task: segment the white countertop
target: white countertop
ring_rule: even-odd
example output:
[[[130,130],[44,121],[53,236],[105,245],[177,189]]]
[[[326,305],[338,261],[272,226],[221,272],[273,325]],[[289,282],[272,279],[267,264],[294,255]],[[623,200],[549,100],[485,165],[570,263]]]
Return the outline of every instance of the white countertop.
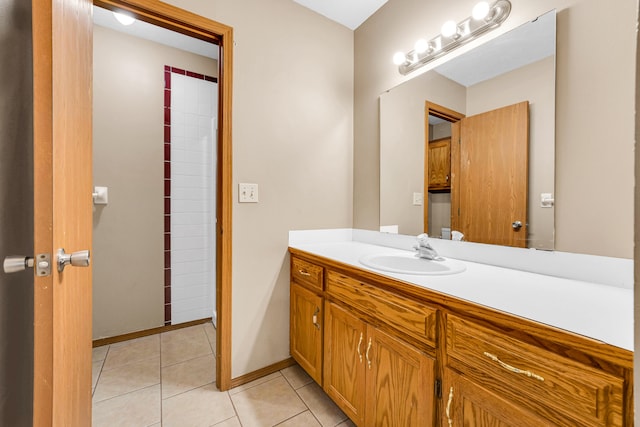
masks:
[[[352,266],[406,282],[428,289],[575,333],[632,351],[634,347],[633,326],[633,290],[628,288],[557,277],[458,259],[467,269],[463,272],[451,275],[425,276],[387,272],[368,267],[358,262],[361,257],[378,253],[407,253],[406,250],[357,241],[345,234],[334,238],[304,239],[291,238],[288,246]]]

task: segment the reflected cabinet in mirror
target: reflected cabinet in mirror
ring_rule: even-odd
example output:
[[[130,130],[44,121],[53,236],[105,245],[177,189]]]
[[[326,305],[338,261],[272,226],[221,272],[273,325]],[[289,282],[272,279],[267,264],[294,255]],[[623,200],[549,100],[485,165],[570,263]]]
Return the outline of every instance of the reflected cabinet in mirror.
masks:
[[[461,233],[465,241],[552,250],[554,246],[554,209],[553,205],[555,150],[555,10],[533,20],[390,90],[380,96],[380,229],[413,235],[426,232],[432,237],[448,239]]]

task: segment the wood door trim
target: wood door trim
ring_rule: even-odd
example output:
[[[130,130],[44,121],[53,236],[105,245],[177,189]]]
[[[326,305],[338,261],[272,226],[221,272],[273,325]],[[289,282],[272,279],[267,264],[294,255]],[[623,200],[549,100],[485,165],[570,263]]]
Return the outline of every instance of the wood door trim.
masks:
[[[53,30],[52,19],[52,2],[47,0],[33,0],[32,7],[33,67],[34,137],[34,220],[34,247],[43,253],[53,254],[53,172],[50,166],[52,162],[53,134],[52,100],[53,90],[52,70],[53,66],[52,56],[53,46],[51,34]],[[52,275],[42,277],[34,275],[34,388],[33,403],[34,407],[33,416],[34,426],[42,426],[51,425],[53,418],[53,281]]]
[[[428,204],[429,172],[428,168],[429,162],[429,145],[430,141],[429,124],[429,114],[450,122],[454,124],[466,116],[456,111],[435,103],[429,101],[425,101],[425,132],[424,155],[423,182],[423,227],[424,233],[428,233]],[[458,171],[459,155],[459,151],[456,150],[458,157],[454,157],[454,140],[452,134],[451,155],[451,173],[450,180],[452,197],[451,218],[451,226],[453,230],[453,204],[454,182],[457,183],[455,176]]]
[[[217,44],[220,48],[219,71],[219,100],[220,104],[218,120],[217,183],[216,211],[217,216],[216,235],[216,262],[217,266],[216,277],[216,299],[217,321],[216,348],[216,384],[219,390],[224,391],[231,387],[231,352],[232,256],[232,95],[233,28],[193,13],[155,0],[93,0],[94,5],[111,10],[118,9],[128,11],[139,19],[167,29]]]

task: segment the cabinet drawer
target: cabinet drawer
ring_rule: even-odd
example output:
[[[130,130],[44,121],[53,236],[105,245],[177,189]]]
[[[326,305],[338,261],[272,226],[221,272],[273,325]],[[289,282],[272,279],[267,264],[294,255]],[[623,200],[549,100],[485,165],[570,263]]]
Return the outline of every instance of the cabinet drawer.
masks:
[[[327,271],[327,293],[339,300],[367,314],[378,321],[394,328],[435,348],[436,324],[436,309],[424,305],[412,300],[378,288],[332,271]]]
[[[455,316],[448,313],[446,323],[446,340],[447,364],[486,387],[495,390],[507,399],[528,407],[547,418],[561,425],[573,424],[566,419],[579,420],[580,424],[597,426],[622,425],[623,399],[623,379],[571,360],[552,352]]]
[[[314,288],[320,291],[323,291],[323,267],[314,264],[292,256],[291,261],[291,281]]]

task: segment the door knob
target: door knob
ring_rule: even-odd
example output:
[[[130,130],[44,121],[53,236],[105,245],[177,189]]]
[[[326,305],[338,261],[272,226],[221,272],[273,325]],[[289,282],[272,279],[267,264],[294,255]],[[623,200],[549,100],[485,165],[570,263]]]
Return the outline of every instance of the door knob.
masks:
[[[34,263],[34,259],[31,257],[20,256],[8,256],[4,258],[3,264],[3,268],[5,273],[14,273],[18,272],[23,271],[28,267],[33,267]]]
[[[512,228],[517,231],[522,228],[522,222],[520,221],[516,221],[512,223]]]
[[[57,257],[58,271],[61,272],[64,270],[65,266],[70,265],[78,267],[86,267],[90,265],[90,250],[85,250],[77,251],[70,254],[66,254],[63,248],[58,250]]]

